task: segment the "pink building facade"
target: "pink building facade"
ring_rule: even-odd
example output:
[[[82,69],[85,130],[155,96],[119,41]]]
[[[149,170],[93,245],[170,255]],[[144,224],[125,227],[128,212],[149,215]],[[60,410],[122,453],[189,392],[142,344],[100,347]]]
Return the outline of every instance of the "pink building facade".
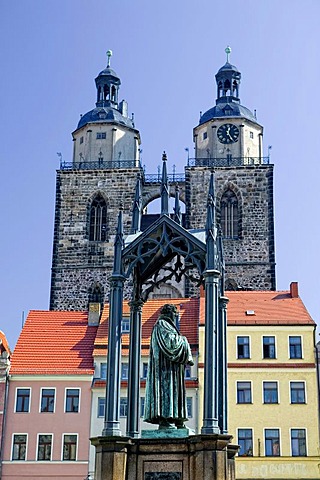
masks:
[[[3,449],[2,470],[2,479],[21,480],[64,478],[69,480],[85,480],[88,476],[91,397],[91,387],[93,376],[92,350],[97,327],[88,326],[86,313],[78,312],[31,312],[28,318],[13,355],[9,386]]]

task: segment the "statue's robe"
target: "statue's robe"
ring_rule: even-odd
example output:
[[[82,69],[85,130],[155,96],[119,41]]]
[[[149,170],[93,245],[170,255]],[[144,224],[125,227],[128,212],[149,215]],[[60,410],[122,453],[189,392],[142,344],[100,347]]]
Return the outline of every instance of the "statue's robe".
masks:
[[[185,366],[188,362],[192,362],[192,357],[190,348],[187,338],[181,335],[171,319],[161,315],[154,326],[151,337],[149,358],[145,400],[144,420],[150,423],[159,424],[161,420],[165,420],[171,423],[181,423],[188,419],[187,414],[185,384],[184,378],[185,374]]]

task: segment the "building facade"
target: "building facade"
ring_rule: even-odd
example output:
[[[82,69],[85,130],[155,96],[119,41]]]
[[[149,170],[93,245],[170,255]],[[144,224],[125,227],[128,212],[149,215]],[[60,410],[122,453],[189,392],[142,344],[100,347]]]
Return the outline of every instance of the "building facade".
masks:
[[[92,351],[97,328],[88,324],[88,314],[84,312],[56,312],[30,311],[16,346],[11,364],[2,459],[2,479],[16,480],[20,479],[31,480],[35,479],[60,478],[75,480],[87,479],[89,465],[88,461],[89,449],[91,398],[91,386],[94,373]]]
[[[228,431],[241,447],[236,462],[236,478],[240,480],[259,479],[318,479],[319,449],[319,410],[317,368],[315,354],[315,325],[298,295],[297,283],[293,283],[288,291],[262,291],[228,292]],[[106,304],[101,317],[93,312],[30,312],[12,358],[3,452],[3,479],[55,478],[94,479],[94,449],[90,444],[89,438],[101,435],[104,426],[108,322],[109,308]],[[196,433],[200,432],[202,421],[204,375],[204,296],[196,298],[184,298],[170,299],[179,309],[180,331],[187,337],[191,347],[195,365],[186,370],[185,380],[189,420],[186,425]],[[142,421],[150,339],[152,328],[166,299],[153,299],[146,302],[143,308],[142,347],[140,366],[140,428],[145,431],[153,426]],[[129,305],[125,302],[123,308],[120,408],[120,422],[122,434],[126,436],[129,331]]]
[[[0,330],[0,479],[1,477],[2,464],[3,442],[3,436],[5,429],[6,414],[7,402],[8,382],[8,378],[10,363],[10,359],[11,353],[5,334]]]
[[[139,155],[140,135],[135,126],[133,118],[129,118],[126,101],[118,102],[120,79],[108,62],[107,67],[96,77],[97,100],[95,108],[82,116],[73,135],[74,150],[72,162],[63,162],[57,174],[55,218],[50,309],[85,310],[91,301],[105,302],[108,296],[113,254],[113,244],[118,210],[122,204],[125,236],[132,232],[132,216],[134,202],[138,201],[141,212],[146,212],[150,202],[160,197],[161,180],[160,175],[147,175],[141,167]],[[195,158],[188,160],[184,173],[174,178],[169,175],[169,195],[175,197],[175,183],[179,186],[179,198],[185,205],[184,226],[189,229],[204,228],[205,222],[207,193],[211,170],[215,169],[215,185],[218,217],[223,236],[226,266],[226,287],[232,290],[272,290],[276,289],[275,272],[274,223],[273,200],[273,166],[263,154],[263,129],[252,112],[240,103],[239,92],[241,75],[237,68],[227,62],[216,74],[217,90],[216,105],[201,116],[199,125],[194,128]],[[185,279],[177,285],[171,281],[166,282],[166,296],[176,297],[197,296],[199,291],[190,281]],[[144,214],[140,229],[148,225],[148,218]],[[138,180],[140,185],[138,200],[136,196]]]

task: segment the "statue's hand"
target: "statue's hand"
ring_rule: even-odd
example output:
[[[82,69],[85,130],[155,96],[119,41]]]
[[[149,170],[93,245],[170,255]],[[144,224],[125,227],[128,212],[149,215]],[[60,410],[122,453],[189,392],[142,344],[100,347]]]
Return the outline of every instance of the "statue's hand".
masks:
[[[194,364],[193,360],[191,358],[189,361],[188,359],[187,365],[193,366]]]

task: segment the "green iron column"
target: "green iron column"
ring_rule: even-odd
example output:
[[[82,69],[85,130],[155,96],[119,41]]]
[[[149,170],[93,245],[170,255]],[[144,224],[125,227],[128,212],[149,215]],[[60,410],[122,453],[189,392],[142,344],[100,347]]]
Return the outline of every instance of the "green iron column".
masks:
[[[141,348],[141,335],[142,311],[143,301],[139,299],[130,302],[130,339],[129,362],[128,393],[128,404],[127,427],[127,435],[136,439],[139,435],[140,429],[140,370]]]

